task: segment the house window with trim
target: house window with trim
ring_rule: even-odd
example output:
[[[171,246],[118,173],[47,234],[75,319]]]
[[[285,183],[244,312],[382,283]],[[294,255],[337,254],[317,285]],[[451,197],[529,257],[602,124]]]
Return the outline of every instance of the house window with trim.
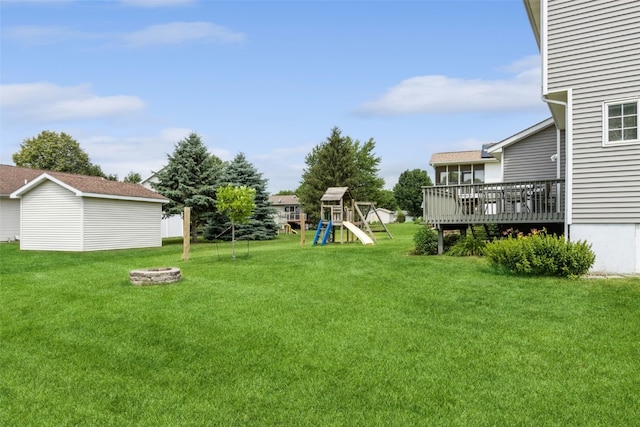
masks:
[[[640,142],[638,138],[638,100],[629,100],[631,101],[612,102],[604,104],[604,114],[605,118],[604,123],[604,145],[610,145]]]

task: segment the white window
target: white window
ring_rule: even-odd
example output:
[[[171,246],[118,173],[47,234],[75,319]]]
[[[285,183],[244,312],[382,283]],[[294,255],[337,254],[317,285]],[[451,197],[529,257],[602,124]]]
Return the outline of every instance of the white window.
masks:
[[[605,103],[603,107],[604,124],[603,128],[604,130],[603,141],[604,145],[614,145],[640,142],[638,134],[638,100],[632,100],[618,101]]]

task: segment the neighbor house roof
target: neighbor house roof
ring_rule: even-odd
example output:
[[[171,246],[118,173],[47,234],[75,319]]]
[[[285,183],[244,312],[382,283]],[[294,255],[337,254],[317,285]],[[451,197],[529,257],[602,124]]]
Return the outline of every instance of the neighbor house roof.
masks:
[[[272,205],[276,206],[287,205],[302,205],[296,195],[273,195],[269,197],[269,201]]]
[[[80,196],[123,199],[128,200],[143,200],[157,202],[164,202],[169,201],[165,197],[138,184],[113,181],[100,177],[82,175],[33,169],[19,167],[7,165],[0,165],[0,194],[6,194],[12,197],[19,197],[47,180],[55,182]]]
[[[488,163],[497,162],[497,159],[490,157],[482,157],[482,150],[471,150],[469,151],[462,151],[450,152],[434,153],[431,158],[429,163],[433,166],[441,165],[479,163]]]

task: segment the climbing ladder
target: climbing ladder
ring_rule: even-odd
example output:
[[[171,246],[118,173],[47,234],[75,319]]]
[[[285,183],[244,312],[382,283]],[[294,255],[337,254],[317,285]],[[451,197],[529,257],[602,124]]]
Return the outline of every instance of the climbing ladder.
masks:
[[[322,236],[321,245],[325,245],[328,241],[332,228],[332,222],[330,219],[326,224],[326,228],[324,220],[320,220],[313,240],[313,245],[317,245],[320,236]],[[323,232],[324,229],[324,234]]]

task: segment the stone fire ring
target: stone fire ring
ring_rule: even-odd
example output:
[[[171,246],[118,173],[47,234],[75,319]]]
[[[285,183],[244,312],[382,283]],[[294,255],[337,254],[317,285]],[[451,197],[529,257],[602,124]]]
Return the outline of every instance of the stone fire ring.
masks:
[[[130,271],[129,276],[130,280],[133,285],[143,286],[150,285],[160,285],[169,284],[177,282],[181,279],[181,269],[174,267],[167,267],[165,268],[159,268],[135,270]]]

